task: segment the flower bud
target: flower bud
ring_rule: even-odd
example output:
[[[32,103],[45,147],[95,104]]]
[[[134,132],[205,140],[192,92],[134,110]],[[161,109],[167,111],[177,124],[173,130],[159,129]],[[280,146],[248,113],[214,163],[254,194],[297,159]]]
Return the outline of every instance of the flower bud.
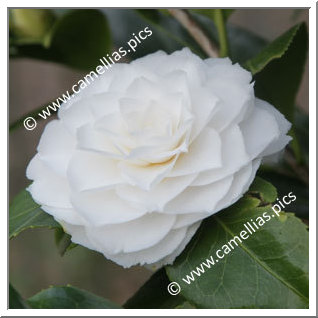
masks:
[[[10,30],[17,38],[30,41],[41,41],[53,24],[54,20],[54,16],[50,9],[11,9],[10,12],[9,24]]]

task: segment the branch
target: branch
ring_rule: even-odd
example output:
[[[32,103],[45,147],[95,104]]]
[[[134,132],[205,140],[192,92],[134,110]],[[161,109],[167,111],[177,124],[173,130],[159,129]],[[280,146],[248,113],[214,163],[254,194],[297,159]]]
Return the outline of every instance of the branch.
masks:
[[[206,54],[210,57],[218,57],[219,53],[217,48],[199,26],[191,17],[187,11],[179,9],[168,9],[169,13],[178,21],[181,23],[181,24],[190,34],[201,47]]]
[[[304,167],[298,164],[296,160],[292,154],[289,150],[286,150],[285,153],[285,159],[286,161],[290,166],[298,177],[307,185],[309,185],[309,175],[308,170]]]

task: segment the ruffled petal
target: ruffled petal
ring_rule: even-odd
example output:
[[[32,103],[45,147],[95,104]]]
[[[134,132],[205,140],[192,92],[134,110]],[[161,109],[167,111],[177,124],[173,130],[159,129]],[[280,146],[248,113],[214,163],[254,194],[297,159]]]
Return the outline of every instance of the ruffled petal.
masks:
[[[148,266],[152,268],[152,269],[156,269],[162,267],[162,266],[172,264],[176,258],[176,257],[180,255],[192,238],[202,222],[198,222],[188,227],[185,236],[179,245],[173,252],[162,259],[153,263]]]
[[[200,173],[191,185],[194,186],[201,186],[209,184],[217,181],[234,173],[249,162],[251,159],[246,152],[245,148],[245,144],[243,136],[239,126],[235,125],[229,127],[224,131],[220,135],[221,139],[222,155],[222,167],[213,169]]]
[[[118,162],[112,158],[108,158],[102,154],[86,151],[77,150],[73,155],[71,160],[69,166],[67,174],[70,185],[75,191],[79,191],[95,189],[109,187],[113,187],[118,184],[122,183],[123,181],[120,175],[120,172],[117,166]]]
[[[141,206],[137,206],[137,204],[133,204],[120,199],[117,195],[114,190],[102,189],[104,190],[99,190],[79,192],[72,192],[71,199],[72,204],[78,213],[91,224],[95,226],[99,226],[107,224],[114,224],[126,222],[139,218],[148,211]]]
[[[196,174],[181,177],[167,178],[148,191],[143,190],[137,187],[132,186],[128,185],[120,185],[116,187],[116,192],[120,198],[131,202],[135,202],[146,208],[149,212],[154,211],[163,211],[165,205],[174,198],[180,193],[188,186],[189,186],[196,177]]]
[[[73,151],[74,151],[76,143],[75,137],[67,130],[65,126],[61,121],[57,120],[53,120],[48,123],[45,128],[42,135],[37,149],[42,161],[43,161],[55,172],[61,176],[65,176],[67,167]]]
[[[70,191],[67,179],[60,176],[55,173],[41,161],[39,155],[35,155],[29,164],[27,168],[26,174],[28,179],[34,180],[33,182],[27,189],[31,194],[33,198],[38,204],[42,205],[55,206],[61,208],[72,208],[69,198]]]
[[[240,123],[240,127],[245,141],[245,145],[247,152],[251,158],[255,158],[261,155],[261,154],[270,144],[278,139],[280,135],[280,130],[277,122],[273,113],[263,108],[259,107],[259,103],[257,107],[256,104],[253,111],[244,121]]]
[[[266,148],[261,154],[261,156],[267,156],[271,155],[280,151],[292,140],[291,136],[286,135],[290,129],[291,127],[291,123],[285,118],[283,114],[282,114],[270,104],[262,100],[256,98],[255,106],[267,111],[272,114],[275,118],[279,128],[280,133],[277,139],[274,139]]]
[[[166,176],[167,176],[170,171],[173,167],[177,157],[174,157],[167,162],[155,164],[148,164],[143,166],[130,163],[126,161],[119,162],[119,167],[121,171],[121,175],[123,179],[131,185],[136,186],[142,189],[146,190],[150,190],[152,186],[156,184],[160,181]]]
[[[247,165],[235,174],[233,181],[229,190],[227,194],[216,206],[215,211],[217,212],[235,203],[239,199],[243,196],[243,195],[248,189],[255,177],[256,172],[260,164],[260,159],[256,159]]]
[[[174,214],[197,213],[208,213],[211,215],[214,211],[217,204],[227,193],[232,183],[233,175],[223,179],[212,184],[200,187],[189,187],[185,190],[178,196],[167,204],[163,212],[165,213]]]
[[[87,227],[86,232],[90,240],[94,242],[98,247],[99,245],[101,251],[110,255],[121,253],[128,253],[140,251],[146,249],[155,245],[163,239],[170,231],[175,221],[175,216],[156,213],[151,213],[135,220],[119,224],[94,227]]]
[[[86,230],[84,226],[69,224],[71,223],[66,222],[62,219],[57,219],[58,222],[62,225],[65,232],[71,235],[71,241],[75,243],[83,246],[89,249],[96,250],[95,245],[95,244],[91,242],[86,234]]]
[[[181,154],[176,162],[173,169],[169,174],[169,176],[173,177],[196,173],[214,168],[221,167],[222,163],[221,152],[221,140],[217,132],[210,128],[205,128],[201,133],[190,146],[188,153]]]
[[[120,265],[124,267],[128,267],[139,264],[142,265],[157,262],[165,256],[170,254],[174,252],[186,237],[187,229],[186,227],[174,230],[171,230],[169,234],[157,244],[147,249],[138,252],[132,253],[120,253],[112,255],[104,254],[107,258],[109,258]]]
[[[218,106],[219,106],[215,114],[210,121],[209,126],[215,129],[220,132],[228,127],[232,124],[237,124],[243,120],[246,116],[252,109],[254,105],[254,92],[252,84],[245,84],[238,82],[234,80],[218,78],[213,78],[208,81],[207,86],[215,96],[219,99]]]
[[[85,219],[80,216],[73,208],[60,208],[53,206],[42,205],[41,208],[46,212],[51,215],[56,219],[62,220],[73,225],[88,225],[88,224]]]

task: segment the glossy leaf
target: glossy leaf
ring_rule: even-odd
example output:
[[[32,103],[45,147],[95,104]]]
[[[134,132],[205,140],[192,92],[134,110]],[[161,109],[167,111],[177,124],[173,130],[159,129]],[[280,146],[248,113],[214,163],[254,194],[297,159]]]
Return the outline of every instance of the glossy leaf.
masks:
[[[182,296],[178,295],[173,296],[168,293],[167,288],[170,282],[166,274],[164,269],[160,269],[150,277],[150,279],[139,289],[135,295],[126,302],[124,306],[125,308],[134,309],[165,309],[174,308],[183,304],[185,300]]]
[[[188,302],[186,301],[176,307],[174,308],[177,309],[195,309],[197,308]]]
[[[111,309],[109,308],[115,309],[120,308],[120,306],[108,300],[87,291],[68,285],[67,286],[57,287],[51,287],[40,292],[28,299],[28,303],[32,309]]]
[[[10,284],[9,285],[9,309],[24,309],[29,307],[27,305],[21,296],[14,287]]]
[[[269,63],[273,60],[281,58],[286,52],[293,41],[299,29],[300,25],[296,25],[268,45],[257,55],[245,63],[245,67],[249,69],[253,75],[259,72]]]
[[[36,204],[27,190],[23,190],[15,197],[10,206],[9,213],[9,237],[10,239],[16,236],[25,229],[32,228],[44,227],[51,228],[60,228],[60,225],[55,221],[53,217],[43,211],[37,203]]]
[[[62,256],[68,251],[72,249],[78,245],[74,243],[71,240],[71,236],[68,234],[64,232],[62,228],[57,228],[55,231],[55,242],[58,249],[60,255]]]
[[[99,63],[100,58],[111,52],[111,35],[106,18],[100,10],[90,9],[78,9],[71,10],[59,17],[48,34],[46,36],[44,42],[44,46],[38,45],[21,45],[14,48],[13,56],[20,57],[29,57],[52,61],[65,64],[71,67],[86,70],[93,70]]]
[[[274,202],[277,197],[277,192],[275,187],[270,183],[259,177],[256,177],[254,181],[249,190],[250,193],[254,193],[258,194],[262,202],[267,203]]]
[[[264,166],[259,170],[258,175],[274,184],[277,189],[279,199],[291,192],[295,195],[297,199],[291,203],[288,207],[288,211],[295,213],[297,217],[304,219],[309,219],[309,189],[304,183],[294,176],[294,174],[288,175],[282,173],[280,169],[276,170],[275,171],[275,167],[266,167]]]
[[[255,92],[256,96],[267,101],[272,104],[284,114],[289,121],[293,122],[295,100],[302,77],[307,56],[308,42],[308,38],[307,29],[305,23],[297,25],[270,44],[256,56],[252,59],[246,62],[245,66],[255,74]]]
[[[165,268],[171,281],[177,281],[181,287],[181,293],[186,299],[200,308],[308,308],[308,234],[307,227],[293,214],[281,212],[279,217],[275,216],[270,205],[266,204],[256,197],[247,195],[231,207],[204,221],[194,238],[183,253],[177,259],[173,265]],[[255,233],[250,229],[252,234],[240,243],[236,238],[237,246],[232,241],[233,249],[221,259],[217,259],[216,252],[219,248],[224,250],[226,244],[243,230],[248,231],[243,225],[253,221],[258,223],[259,229],[254,228]],[[209,268],[203,267],[204,271],[199,277],[192,273],[195,281],[188,280],[189,284],[185,281],[192,271],[199,269],[201,263],[211,256],[218,261]],[[264,224],[260,225],[261,221],[259,217],[263,217]],[[260,197],[267,197],[264,191]],[[269,220],[265,220],[265,211]],[[255,184],[252,192],[256,191]]]

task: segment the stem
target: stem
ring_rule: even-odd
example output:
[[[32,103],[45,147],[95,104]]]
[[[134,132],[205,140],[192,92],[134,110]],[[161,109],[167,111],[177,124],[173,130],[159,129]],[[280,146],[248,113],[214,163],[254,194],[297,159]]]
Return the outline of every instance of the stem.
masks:
[[[293,139],[290,144],[295,156],[297,164],[301,165],[302,163],[303,165],[302,151],[298,140],[294,130],[295,129],[291,128],[290,133]]]
[[[302,180],[308,187],[309,185],[309,173],[306,167],[302,166],[298,164],[295,158],[289,150],[286,150],[285,153],[285,159],[286,161],[300,180]]]
[[[194,21],[186,10],[176,9],[168,9],[169,12],[189,33],[200,46],[206,54],[210,57],[219,57],[218,50],[216,47],[195,21]]]
[[[220,57],[224,57],[228,56],[228,42],[226,29],[225,24],[225,20],[224,18],[222,9],[215,9],[214,18],[215,23],[218,33],[219,39],[220,53]]]

